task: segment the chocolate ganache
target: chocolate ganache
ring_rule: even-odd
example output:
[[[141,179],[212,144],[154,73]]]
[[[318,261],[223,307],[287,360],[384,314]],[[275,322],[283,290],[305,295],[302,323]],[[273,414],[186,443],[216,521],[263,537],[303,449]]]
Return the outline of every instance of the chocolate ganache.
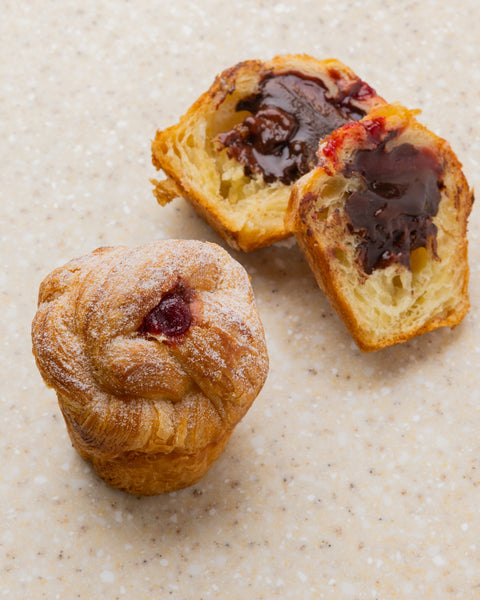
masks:
[[[366,273],[371,274],[374,269],[383,268],[397,262],[410,268],[410,252],[418,248],[431,246],[435,255],[437,228],[431,219],[437,214],[443,186],[442,177],[443,170],[435,154],[429,149],[425,147],[418,148],[406,143],[397,146],[387,153],[384,142],[372,150],[360,150],[354,156],[352,162],[347,165],[344,173],[348,178],[354,175],[362,177],[364,189],[352,193],[346,202],[346,212],[354,232],[360,235],[362,240],[358,248],[359,258]]]
[[[261,173],[268,184],[278,180],[284,184],[289,185],[312,169],[317,163],[317,153],[319,140],[347,122],[361,119],[366,113],[352,104],[352,100],[363,100],[374,92],[369,86],[359,79],[354,81],[345,89],[340,88],[335,98],[330,97],[327,89],[321,80],[296,72],[292,71],[279,74],[270,74],[261,81],[258,92],[238,102],[235,110],[253,113],[229,131],[219,134],[217,138],[222,148],[226,148],[228,156],[235,159],[244,165],[246,175]]]

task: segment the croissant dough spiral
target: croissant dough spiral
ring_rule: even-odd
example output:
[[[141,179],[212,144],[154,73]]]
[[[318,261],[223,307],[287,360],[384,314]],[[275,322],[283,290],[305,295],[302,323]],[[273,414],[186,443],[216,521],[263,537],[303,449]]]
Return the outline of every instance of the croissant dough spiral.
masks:
[[[131,493],[149,495],[181,489],[198,481],[223,450],[235,426],[244,415],[264,384],[268,370],[268,359],[263,329],[255,304],[248,276],[242,266],[217,245],[197,241],[167,240],[133,248],[123,246],[100,248],[53,271],[40,285],[38,310],[32,325],[33,352],[44,381],[55,390],[73,445],[84,459],[91,461],[98,474],[110,485]],[[187,331],[178,337],[146,332],[142,328],[145,317],[169,292],[176,289],[187,290],[192,322]]]

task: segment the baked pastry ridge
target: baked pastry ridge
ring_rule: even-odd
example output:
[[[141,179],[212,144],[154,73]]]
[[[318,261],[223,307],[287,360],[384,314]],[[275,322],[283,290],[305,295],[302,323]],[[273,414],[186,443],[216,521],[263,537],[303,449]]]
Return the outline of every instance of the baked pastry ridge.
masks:
[[[344,125],[326,138],[320,146],[318,167],[295,183],[286,216],[286,226],[295,235],[319,284],[346,325],[359,347],[364,351],[378,350],[442,326],[455,326],[463,319],[469,308],[468,289],[467,222],[473,202],[473,193],[469,188],[459,162],[448,143],[431,132],[416,120],[416,113],[399,105],[384,105],[372,111],[360,121]]]
[[[180,489],[198,481],[223,450],[235,426],[244,415],[264,384],[268,369],[268,359],[263,329],[257,312],[249,279],[243,267],[217,245],[195,241],[167,240],[135,248],[121,246],[101,248],[53,271],[40,285],[38,309],[32,324],[33,351],[40,372],[47,384],[55,389],[73,445],[83,458],[92,462],[95,469],[106,482],[125,491],[140,495],[151,495]]]
[[[293,182],[316,165],[319,140],[345,122],[359,119],[384,101],[347,66],[334,59],[320,61],[305,55],[282,55],[268,61],[251,60],[240,63],[218,75],[212,86],[192,106],[176,125],[157,132],[152,145],[152,161],[156,168],[163,170],[166,180],[153,180],[157,201],[163,205],[177,196],[185,196],[204,219],[234,248],[249,251],[265,246],[290,236],[284,225],[284,216]]]

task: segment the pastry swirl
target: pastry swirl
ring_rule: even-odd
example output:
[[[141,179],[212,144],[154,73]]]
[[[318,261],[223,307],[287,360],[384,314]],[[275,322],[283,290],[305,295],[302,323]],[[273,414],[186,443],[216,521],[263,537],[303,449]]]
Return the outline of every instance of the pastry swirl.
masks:
[[[32,326],[33,350],[39,369],[46,383],[55,389],[72,443],[83,458],[92,462],[99,475],[114,487],[140,495],[156,494],[175,490],[195,483],[222,452],[235,426],[244,415],[264,384],[268,369],[268,359],[262,325],[256,309],[248,276],[242,266],[217,245],[195,241],[168,240],[131,248],[121,246],[101,248],[53,271],[40,285],[38,310]],[[182,321],[182,311],[189,316],[178,332],[161,326],[153,327],[148,317],[162,309],[170,321],[173,313]],[[162,308],[165,298],[171,299],[170,314]]]

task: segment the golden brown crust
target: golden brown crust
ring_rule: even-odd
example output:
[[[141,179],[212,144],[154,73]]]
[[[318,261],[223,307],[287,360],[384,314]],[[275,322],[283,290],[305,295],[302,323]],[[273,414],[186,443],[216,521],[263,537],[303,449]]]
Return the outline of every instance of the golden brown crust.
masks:
[[[168,240],[134,248],[121,247],[101,248],[52,272],[40,285],[38,310],[32,325],[33,351],[40,371],[46,383],[55,389],[72,443],[84,459],[91,461],[99,474],[111,484],[131,493],[146,495],[179,489],[197,481],[220,454],[233,430],[263,386],[268,371],[268,361],[263,330],[254,302],[252,290],[245,270],[217,245],[194,241]],[[186,332],[176,338],[144,332],[144,318],[164,296],[180,286],[188,290],[192,322]]]
[[[332,133],[319,148],[319,167],[298,181],[293,190],[286,215],[286,226],[296,237],[319,284],[362,351],[369,352],[404,341],[442,326],[457,326],[469,310],[468,287],[469,270],[467,255],[467,222],[473,202],[473,193],[469,188],[457,158],[446,141],[436,136],[417,121],[414,112],[397,105],[386,105],[376,109],[358,123],[348,124]],[[359,240],[352,231],[345,209],[346,200],[359,183],[353,178],[345,178],[345,166],[350,163],[358,150],[375,147],[369,132],[380,122],[384,130],[395,134],[388,150],[403,143],[433,150],[443,168],[443,186],[438,213],[432,220],[438,230],[436,256],[432,246],[411,258],[411,267],[395,264],[366,273],[359,262],[357,253]]]
[[[292,186],[276,182],[267,184],[260,175],[245,176],[243,165],[228,157],[225,150],[219,150],[215,139],[218,134],[227,131],[246,116],[235,111],[238,101],[251,95],[257,91],[261,80],[269,73],[282,73],[293,71],[321,79],[334,98],[341,85],[360,80],[350,68],[334,59],[320,61],[305,55],[282,55],[265,62],[254,60],[242,62],[218,75],[209,90],[198,99],[176,125],[162,131],[158,131],[152,144],[152,161],[156,168],[163,171],[173,186],[163,181],[155,183],[154,195],[162,206],[170,201],[175,194],[184,196],[204,219],[235,249],[250,251],[283,239],[290,235],[284,226],[284,215]],[[360,101],[354,101],[357,107],[367,112],[385,101],[372,91],[372,95]]]

